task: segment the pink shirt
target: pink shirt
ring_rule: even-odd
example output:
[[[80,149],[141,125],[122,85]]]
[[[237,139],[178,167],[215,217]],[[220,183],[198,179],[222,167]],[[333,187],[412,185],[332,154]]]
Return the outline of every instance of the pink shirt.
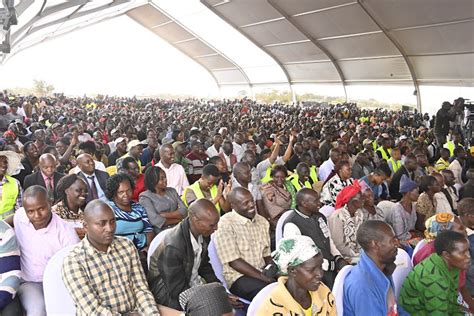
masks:
[[[48,187],[48,181],[49,181],[47,176],[43,173],[41,171],[41,174],[45,183],[46,187],[47,189]],[[51,176],[51,187],[54,188],[54,176],[55,175]]]
[[[23,207],[16,211],[14,218],[14,227],[17,239],[20,246],[22,276],[25,281],[34,282],[42,282],[45,268],[50,258],[58,251],[67,246],[76,244],[80,241],[73,227],[69,225],[57,215],[53,212],[51,221],[47,227],[42,229],[36,230],[29,220]]]
[[[178,195],[182,195],[185,188],[189,186],[189,183],[187,178],[183,167],[177,163],[173,163],[169,168],[165,168],[160,160],[156,165],[165,171],[167,179],[167,187],[173,188],[177,191]]]

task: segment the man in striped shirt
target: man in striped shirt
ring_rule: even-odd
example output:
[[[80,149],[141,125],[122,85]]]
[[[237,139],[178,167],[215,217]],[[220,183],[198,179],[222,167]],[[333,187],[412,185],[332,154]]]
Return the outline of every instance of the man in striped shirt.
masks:
[[[22,313],[20,302],[16,293],[20,284],[20,254],[19,247],[13,228],[4,221],[0,221],[0,267],[2,267],[0,273],[0,315],[4,316],[13,315],[21,315]]]

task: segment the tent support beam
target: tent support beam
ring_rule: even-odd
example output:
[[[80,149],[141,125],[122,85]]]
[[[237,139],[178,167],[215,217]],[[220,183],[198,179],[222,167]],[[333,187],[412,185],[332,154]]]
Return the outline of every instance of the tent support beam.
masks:
[[[420,114],[422,110],[422,106],[419,85],[415,71],[413,66],[405,50],[399,42],[391,35],[390,31],[383,26],[374,16],[370,11],[367,5],[363,3],[364,2],[360,0],[356,0],[359,5],[373,22],[375,23],[384,34],[392,43],[395,46],[402,56],[409,70],[413,83],[415,89],[414,94],[417,100],[417,109]]]
[[[267,0],[270,6],[271,6],[277,11],[293,26],[300,32],[308,39],[310,40],[312,44],[322,51],[329,59],[333,65],[340,78],[342,86],[344,91],[345,99],[347,102],[347,93],[346,88],[345,77],[337,61],[333,55],[315,38],[302,28],[294,18],[286,13],[281,7],[276,4],[274,0]]]
[[[293,89],[291,82],[291,78],[287,70],[274,54],[270,52],[267,48],[260,44],[244,32],[242,31],[240,27],[228,19],[210,4],[204,0],[199,1],[211,11],[241,34],[254,44],[254,45],[260,49],[272,58],[282,70],[285,76],[288,83],[289,88],[292,95],[294,94]]]

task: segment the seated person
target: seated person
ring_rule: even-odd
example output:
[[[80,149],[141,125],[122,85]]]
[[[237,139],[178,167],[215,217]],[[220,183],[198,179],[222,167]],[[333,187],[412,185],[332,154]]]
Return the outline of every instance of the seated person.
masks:
[[[468,239],[464,235],[457,232],[447,230],[439,233],[435,241],[435,248],[436,252],[426,259],[421,262],[410,272],[403,285],[401,290],[399,303],[404,309],[412,315],[464,315],[464,310],[458,303],[458,288],[460,271],[468,269],[470,264],[469,243]]]
[[[118,173],[108,178],[106,185],[106,192],[107,202],[114,212],[117,220],[115,234],[118,236],[128,237],[134,243],[139,252],[144,267],[146,267],[146,260],[148,248],[155,235],[152,227],[149,221],[145,210],[141,204],[132,201],[132,193],[134,189],[134,183],[129,175],[122,173]]]
[[[192,287],[203,285],[204,283],[219,282],[209,262],[207,247],[210,241],[209,237],[217,228],[217,224],[219,220],[219,215],[214,205],[211,201],[204,199],[200,199],[191,204],[189,210],[189,217],[184,220],[169,232],[163,241],[151,256],[148,278],[149,285],[157,303],[177,309],[180,309],[179,298],[180,293]]]
[[[328,217],[329,230],[335,245],[343,257],[350,262],[356,262],[360,254],[360,246],[356,240],[356,233],[363,221],[363,213],[361,210],[363,206],[363,199],[360,191],[361,189],[358,180],[355,180],[354,184],[345,187],[338,195],[336,199],[336,210]]]
[[[168,187],[166,173],[159,167],[156,166],[152,168],[148,168],[145,172],[145,186],[147,190],[139,195],[139,202],[145,209],[148,217],[155,233],[157,234],[161,231],[167,228],[170,228],[178,224],[182,219],[186,217],[187,209],[183,202],[174,188]]]
[[[466,229],[461,222],[459,218],[449,213],[439,213],[431,217],[425,222],[426,229],[425,234],[425,239],[427,242],[413,257],[413,265],[416,265],[434,253],[435,253],[434,240],[441,231],[448,230],[458,232],[467,236]],[[466,270],[461,270],[459,280],[459,290],[464,300],[469,306],[474,307],[474,302],[473,301],[468,289],[466,286]],[[474,308],[469,309],[474,310]]]
[[[324,263],[323,268],[325,272],[322,280],[328,287],[332,288],[337,272],[344,266],[348,264],[341,255],[339,251],[332,240],[327,223],[326,217],[319,212],[320,201],[318,193],[312,189],[302,188],[296,195],[297,208],[289,215],[284,223],[283,230],[283,234],[285,238],[297,235],[302,235],[309,236],[320,250],[324,259]]]
[[[275,281],[262,273],[263,268],[272,262],[270,255],[270,247],[269,224],[265,218],[257,214],[254,200],[252,194],[245,188],[239,187],[232,190],[229,195],[230,203],[233,211],[226,214],[221,218],[215,238],[216,250],[220,261],[223,265],[223,273],[227,286],[231,293],[248,300],[252,300],[259,291],[268,284]]]
[[[75,247],[71,251],[64,261],[62,268],[62,278],[76,306],[76,315],[140,315],[159,315],[158,308],[151,293],[148,288],[137,251],[132,241],[126,238],[114,236],[116,227],[116,220],[115,215],[111,207],[101,200],[94,200],[86,206],[84,214],[84,228],[87,236]]]
[[[334,170],[333,170],[324,184],[321,193],[321,203],[325,205],[335,206],[336,198],[340,191],[345,187],[353,184],[352,173],[352,168],[350,164],[347,160],[340,160],[336,165]]]
[[[382,221],[372,220],[368,220],[361,225],[357,233],[357,241],[361,246],[363,250],[358,263],[347,275],[344,281],[343,296],[344,315],[350,316],[361,315],[408,315],[397,305],[393,281],[391,276],[396,266],[394,263],[397,255],[397,251],[398,242],[392,229],[389,225]]]
[[[474,258],[474,198],[464,198],[459,202],[458,206],[459,218],[462,224],[466,227],[466,231],[468,238],[470,242],[470,250],[471,258]],[[472,262],[467,273],[467,277],[466,286],[469,290],[472,297],[474,293],[474,262]]]
[[[377,205],[375,203],[374,195],[371,189],[364,182],[360,182],[363,201],[363,208],[361,209],[364,217],[363,221],[369,220],[380,220],[385,221],[385,215],[383,210]]]
[[[20,260],[20,252],[19,247],[13,228],[4,221],[0,221],[0,290],[0,315],[5,316],[16,316],[22,314],[22,308],[17,293],[21,281]]]
[[[0,202],[0,220],[4,219],[14,214],[15,211],[21,207],[22,193],[22,189],[19,181],[11,176],[17,169],[20,165],[20,156],[16,153],[12,151],[0,151],[0,189],[2,193],[2,198]]]
[[[127,157],[122,160],[122,162],[118,168],[118,172],[122,172],[127,174],[133,179],[134,183],[134,189],[132,195],[132,201],[138,202],[140,193],[145,192],[144,174],[140,172],[140,170],[137,161],[132,157]]]
[[[57,188],[59,200],[56,204],[52,206],[52,211],[75,228],[76,232],[81,240],[83,238],[85,233],[83,229],[83,210],[86,204],[87,194],[88,192],[87,185],[82,178],[75,174],[71,174],[60,179]]]
[[[44,271],[49,260],[55,253],[67,246],[74,245],[80,241],[74,229],[57,215],[51,211],[51,207],[48,198],[46,189],[38,185],[34,185],[25,190],[23,197],[23,207],[18,210],[14,216],[14,226],[16,235],[20,246],[22,278],[23,280],[18,292],[22,305],[28,315],[46,315],[43,290],[43,277]]]
[[[202,176],[195,182],[183,190],[182,200],[187,207],[194,201],[198,199],[205,198],[213,202],[219,212],[228,210],[228,205],[224,197],[224,190],[225,188],[226,192],[230,189],[229,185],[224,188],[224,185],[220,177],[220,173],[217,167],[214,165],[208,164],[202,170]]]
[[[296,235],[289,238],[285,238],[279,241],[277,249],[272,255],[273,259],[277,265],[280,276],[278,280],[278,284],[263,301],[257,311],[257,316],[278,315],[336,315],[335,299],[330,290],[322,281],[324,272],[322,267],[323,263],[323,255],[309,236]]]
[[[417,215],[415,207],[416,202],[419,196],[418,184],[407,177],[408,176],[402,175],[400,182],[400,187],[399,191],[402,195],[402,199],[394,206],[387,220],[392,226],[397,238],[400,242],[403,248],[411,255],[412,251],[411,247],[419,241],[421,233],[416,231]]]

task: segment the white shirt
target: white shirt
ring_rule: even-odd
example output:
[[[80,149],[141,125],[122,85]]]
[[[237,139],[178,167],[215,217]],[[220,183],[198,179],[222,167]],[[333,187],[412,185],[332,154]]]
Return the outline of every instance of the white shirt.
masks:
[[[102,162],[94,160],[95,168],[97,170],[103,171],[106,172],[106,170],[105,166]],[[77,174],[82,171],[80,169],[77,165],[76,167],[72,169],[72,173]],[[71,172],[70,173],[71,175]]]
[[[189,286],[192,287],[200,285],[204,284],[200,276],[199,275],[199,268],[201,263],[202,245],[203,241],[203,237],[199,234],[197,241],[194,236],[190,230],[190,237],[192,248],[193,248],[194,260],[190,282]]]
[[[92,180],[88,177],[94,176],[94,183],[96,187],[98,196],[98,199],[105,200],[106,200],[105,194],[102,189],[95,174],[93,175],[88,175],[83,172],[82,172],[85,177],[86,177],[88,183],[89,189],[92,185]]]
[[[242,146],[235,142],[233,142],[233,154],[235,154],[237,158],[237,160],[239,163],[242,157],[244,152],[244,148]]]
[[[232,172],[232,167],[230,159],[229,155],[228,157],[224,152],[222,156],[224,157],[224,158],[227,168],[228,172]]]
[[[160,167],[166,173],[167,181],[167,186],[173,188],[177,191],[178,195],[182,195],[185,188],[189,186],[189,183],[185,173],[184,168],[180,165],[176,163],[172,163],[170,167],[168,168],[165,167],[160,160],[156,166]]]
[[[437,214],[440,213],[449,213],[453,215],[452,209],[446,196],[443,192],[437,192],[439,193],[435,193],[434,198],[436,201],[436,210],[435,210]]]
[[[323,163],[320,167],[319,170],[319,180],[322,181],[326,181],[326,180],[330,174],[334,169],[335,165],[330,158],[324,162]]]
[[[217,148],[216,150],[215,145],[210,146],[206,151],[206,155],[207,154],[209,158],[216,156],[217,156],[221,153],[223,152],[222,146],[217,152]]]

